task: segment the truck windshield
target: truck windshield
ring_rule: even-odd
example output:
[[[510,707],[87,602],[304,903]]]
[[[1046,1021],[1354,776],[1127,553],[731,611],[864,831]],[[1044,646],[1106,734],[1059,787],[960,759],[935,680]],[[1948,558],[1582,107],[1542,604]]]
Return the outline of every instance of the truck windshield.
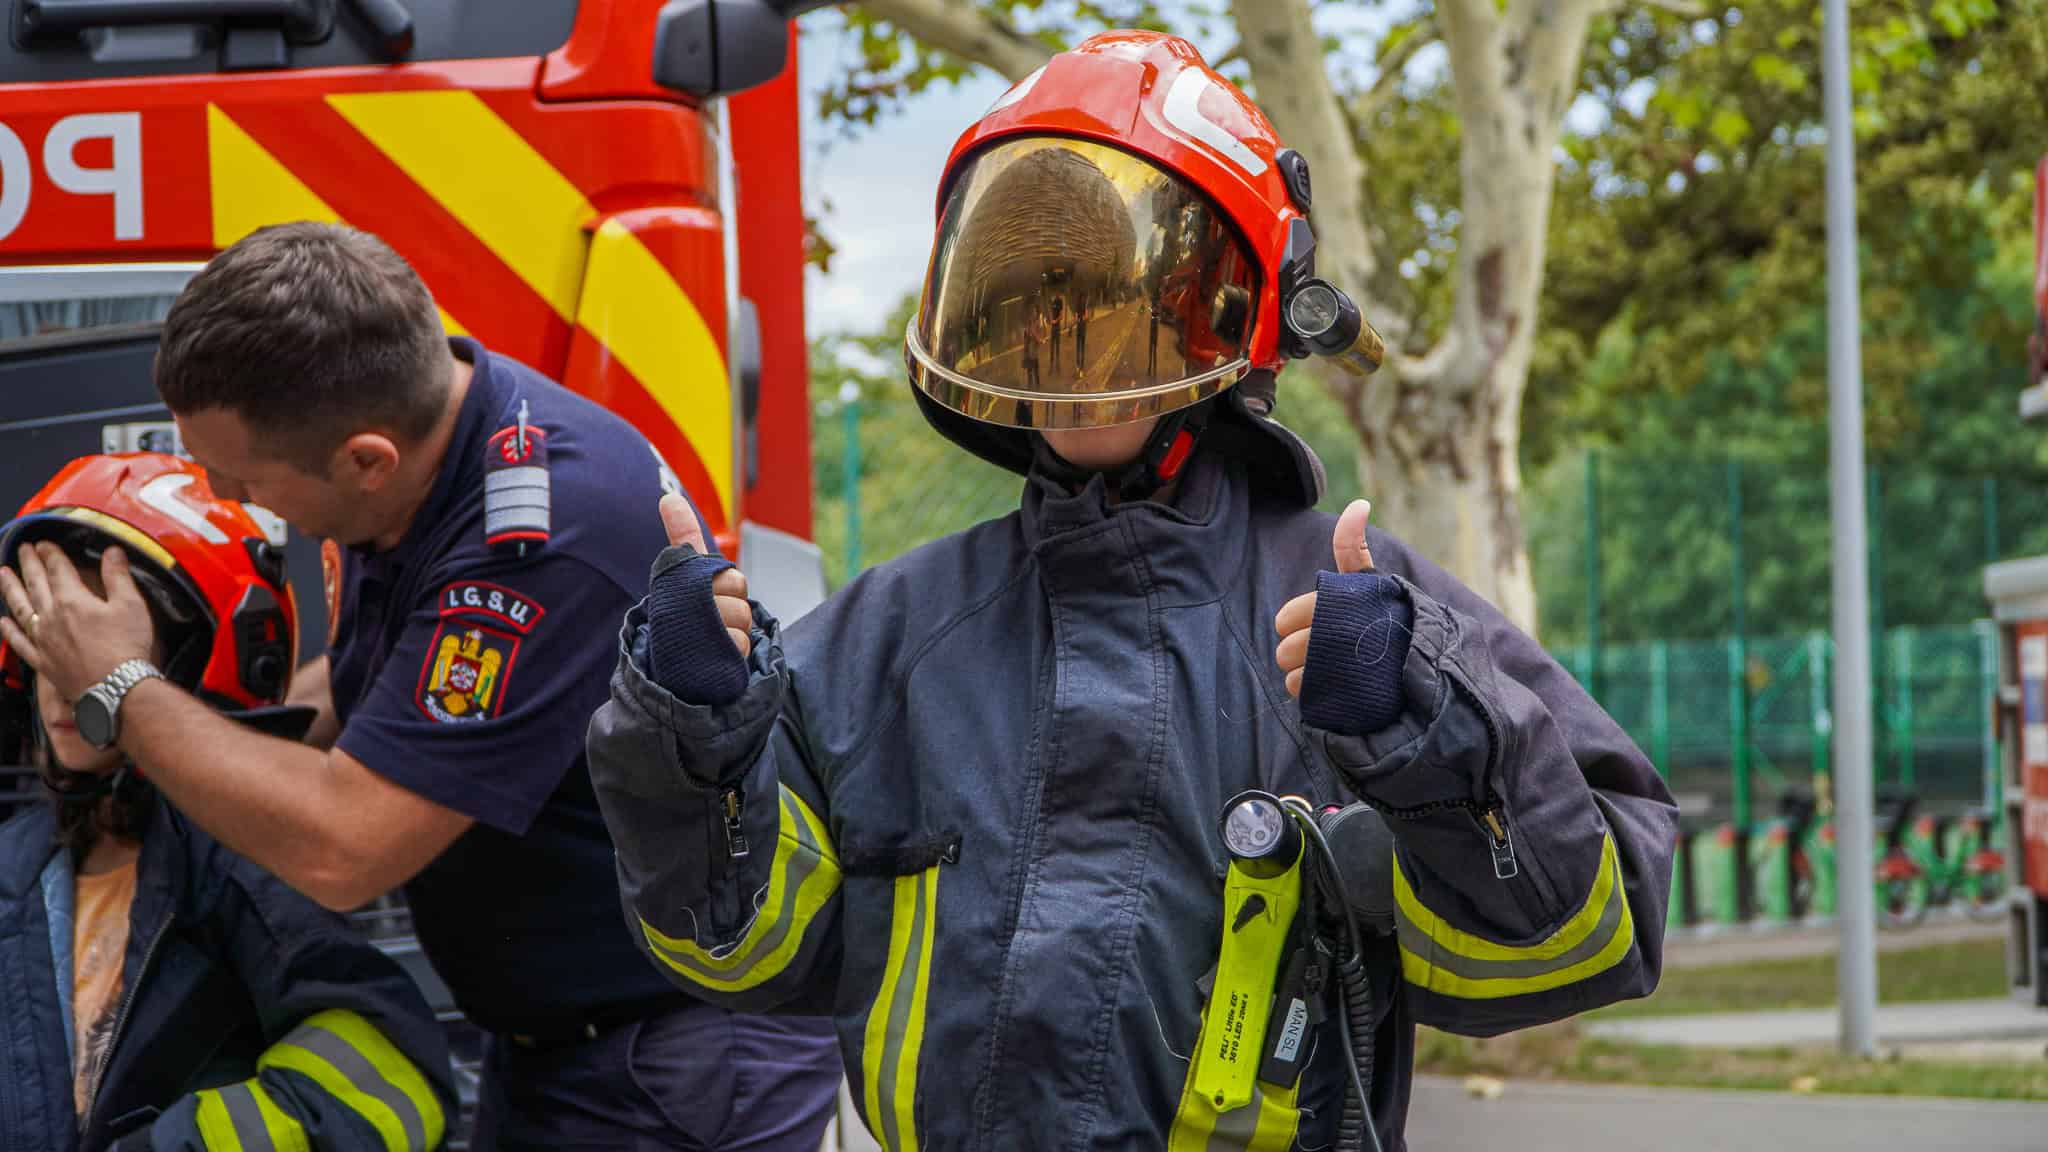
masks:
[[[542,56],[566,44],[575,21],[579,0],[405,0],[399,9],[358,4],[357,0],[303,0],[251,5],[245,0],[160,0],[119,6],[118,22],[93,27],[54,5],[26,36],[20,32],[0,44],[0,83],[49,82],[238,71],[360,66],[405,62]],[[369,18],[400,12],[409,19],[401,30]],[[30,0],[13,0],[5,8],[20,9]],[[252,19],[245,14],[253,8],[263,13]]]
[[[199,268],[196,264],[153,265],[0,269],[0,348],[40,337],[162,322],[182,285]]]

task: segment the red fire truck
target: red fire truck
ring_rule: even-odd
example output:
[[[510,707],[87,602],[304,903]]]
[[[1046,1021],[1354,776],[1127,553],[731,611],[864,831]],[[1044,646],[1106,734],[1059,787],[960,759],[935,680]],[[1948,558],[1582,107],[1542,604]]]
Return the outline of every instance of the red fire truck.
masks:
[[[303,219],[340,220],[384,236],[422,272],[448,324],[600,401],[637,424],[683,481],[726,549],[745,553],[750,575],[780,611],[799,612],[823,592],[811,531],[797,96],[789,15],[802,4],[771,0],[12,0],[10,40],[0,51],[0,506],[14,508],[66,459],[88,452],[172,443],[147,374],[158,322],[183,282],[213,253],[264,224]],[[322,635],[320,596],[303,596],[310,636]]]
[[[755,593],[788,620],[823,597],[822,571],[812,544],[798,101],[790,20],[805,0],[7,0],[8,38],[0,47],[0,512],[10,512],[75,455],[178,445],[149,377],[161,321],[180,287],[216,252],[262,225],[303,219],[338,220],[384,236],[423,274],[452,333],[468,333],[613,408],[640,428],[687,487],[726,551],[743,555]],[[446,1011],[460,1060],[468,1046],[447,995],[407,939],[404,909],[388,901],[365,919]],[[317,544],[295,539],[287,550],[307,638],[327,634]],[[34,794],[27,773],[0,768],[0,811]]]

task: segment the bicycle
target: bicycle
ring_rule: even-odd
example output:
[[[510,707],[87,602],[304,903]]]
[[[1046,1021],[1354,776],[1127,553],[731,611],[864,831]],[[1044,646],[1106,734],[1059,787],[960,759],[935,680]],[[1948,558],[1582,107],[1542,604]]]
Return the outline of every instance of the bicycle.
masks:
[[[1876,870],[1878,904],[1885,928],[1910,929],[1923,921],[1930,907],[1960,898],[1971,919],[1994,920],[2003,914],[2005,883],[2005,856],[1991,844],[1995,822],[1987,810],[1972,807],[1956,824],[1930,814],[1911,821],[1918,797],[1897,795],[1880,798],[1885,830],[1883,853]],[[1910,823],[1916,834],[1909,844],[1905,833]]]

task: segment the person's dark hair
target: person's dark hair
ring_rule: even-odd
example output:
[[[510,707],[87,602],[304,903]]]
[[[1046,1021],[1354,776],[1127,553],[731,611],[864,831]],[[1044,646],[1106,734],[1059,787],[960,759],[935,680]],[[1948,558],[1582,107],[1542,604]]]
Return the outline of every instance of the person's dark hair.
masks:
[[[429,435],[444,406],[449,385],[449,352],[438,309],[418,274],[380,238],[342,225],[301,222],[259,229],[216,256],[186,287],[168,313],[155,366],[155,384],[166,406],[178,414],[223,408],[241,419],[267,451],[310,473],[322,474],[338,445],[359,432],[378,431],[416,442]]]
[[[111,834],[134,842],[144,838],[152,811],[154,789],[144,780],[129,770],[110,792],[86,796],[75,796],[51,792],[51,800],[56,809],[58,843],[73,854],[74,860],[83,861],[102,835]],[[101,819],[102,805],[107,806],[107,818]]]

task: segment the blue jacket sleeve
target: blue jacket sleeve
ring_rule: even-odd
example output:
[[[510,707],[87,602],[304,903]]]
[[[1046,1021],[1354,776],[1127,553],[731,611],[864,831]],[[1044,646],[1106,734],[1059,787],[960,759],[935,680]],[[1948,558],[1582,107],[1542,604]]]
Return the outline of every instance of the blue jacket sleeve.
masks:
[[[1343,723],[1324,712],[1315,732],[1328,756],[1359,794],[1386,814],[1396,837],[1397,928],[1407,996],[1419,1020],[1454,1032],[1487,1035],[1562,1018],[1616,1000],[1647,995],[1657,983],[1676,829],[1677,809],[1648,760],[1621,729],[1540,646],[1469,589],[1390,539],[1376,535],[1372,547],[1412,610],[1406,651],[1399,666],[1398,711],[1369,723]],[[1352,673],[1336,665],[1364,658],[1350,648],[1320,649],[1313,634],[1302,699],[1318,677],[1342,681]]]
[[[804,739],[801,708],[781,652],[779,625],[760,605],[754,605],[753,649],[738,698],[716,705],[688,703],[661,686],[649,672],[648,604],[643,603],[626,616],[610,699],[594,715],[588,733],[589,765],[597,796],[616,847],[621,894],[630,931],[653,963],[679,987],[712,1002],[747,1011],[829,1012],[837,966],[841,870],[829,830],[830,815]]]

